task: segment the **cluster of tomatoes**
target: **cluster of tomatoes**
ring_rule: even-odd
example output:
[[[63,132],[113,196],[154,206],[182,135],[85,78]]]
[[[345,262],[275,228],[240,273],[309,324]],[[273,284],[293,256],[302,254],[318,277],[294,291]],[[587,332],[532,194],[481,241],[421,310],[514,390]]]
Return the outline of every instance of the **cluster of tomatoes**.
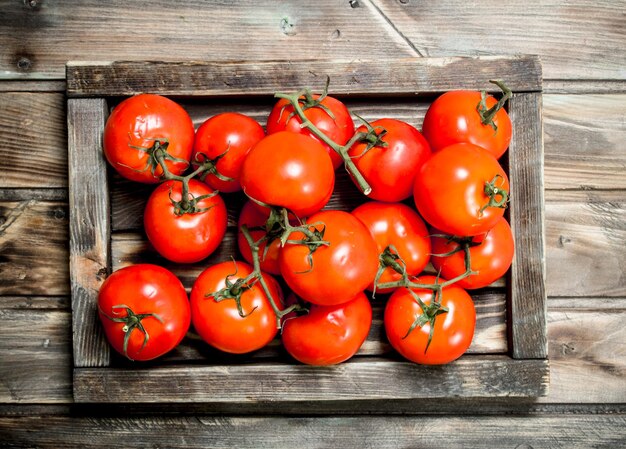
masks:
[[[450,91],[438,97],[428,109],[421,132],[407,122],[384,118],[355,127],[350,111],[339,99],[305,90],[291,94],[279,94],[264,128],[251,117],[229,111],[209,118],[196,130],[187,112],[175,102],[159,95],[143,94],[126,99],[114,108],[105,126],[103,146],[106,159],[123,176],[133,181],[158,184],[147,202],[144,215],[145,233],[153,246],[164,258],[181,264],[203,261],[220,245],[228,226],[224,198],[242,189],[247,199],[238,216],[238,244],[241,257],[207,267],[196,279],[189,298],[178,277],[162,267],[146,263],[123,268],[109,275],[99,291],[99,312],[108,339],[117,351],[134,360],[151,360],[171,350],[184,338],[191,324],[200,337],[216,349],[231,353],[248,353],[267,345],[279,332],[284,348],[295,359],[305,364],[324,365],[340,363],[352,357],[366,340],[373,317],[368,292],[389,295],[385,305],[384,326],[390,345],[408,360],[426,364],[445,364],[464,354],[473,339],[476,317],[472,298],[465,290],[485,287],[504,275],[513,260],[513,241],[510,228],[503,215],[508,197],[508,179],[498,160],[510,145],[511,122],[503,106],[511,92],[498,82],[505,93],[500,100],[479,91]],[[335,170],[344,165],[358,189],[370,199],[351,211],[325,209],[335,188]],[[430,261],[438,275],[422,274]],[[283,296],[280,278],[290,293]]]

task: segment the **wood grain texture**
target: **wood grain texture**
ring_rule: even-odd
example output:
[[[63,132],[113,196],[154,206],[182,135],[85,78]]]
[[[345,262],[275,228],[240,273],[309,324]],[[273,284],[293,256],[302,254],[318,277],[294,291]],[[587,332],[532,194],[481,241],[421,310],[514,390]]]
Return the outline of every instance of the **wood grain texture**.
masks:
[[[64,95],[60,93],[34,93],[0,92],[0,162],[0,188],[30,187],[35,188],[67,187],[67,143],[65,129],[65,112]]]
[[[369,399],[389,399],[502,396],[513,397],[538,396],[546,393],[549,380],[548,362],[544,360],[514,360],[506,356],[466,356],[451,364],[429,367],[399,361],[390,365],[388,360],[374,359],[359,359],[330,367],[318,367],[273,363],[243,365],[154,367],[149,370],[137,369],[124,369],[74,368],[74,400],[78,402],[128,402],[129,397],[134,402],[234,402],[240,403],[282,401],[315,401]]]
[[[140,1],[131,5],[124,3],[104,3],[97,0],[61,1],[37,1],[34,7],[19,2],[2,0],[3,22],[6,26],[0,27],[0,41],[6,46],[0,57],[0,77],[12,79],[64,79],[64,66],[67,60],[89,60],[95,55],[104,60],[117,60],[121,56],[138,60],[156,60],[166,57],[171,59],[234,61],[268,59],[296,60],[359,56],[365,54],[373,58],[395,55],[410,55],[410,48],[398,35],[385,28],[386,22],[370,5],[362,2],[354,9],[349,3],[326,0],[304,4],[296,0],[282,1],[260,0],[253,3],[192,0],[181,3],[164,0]]]
[[[71,360],[71,316],[69,312],[61,310],[7,309],[2,308],[0,312],[2,323],[0,327],[0,403],[49,403],[68,402],[72,400]]]
[[[435,2],[393,1],[370,0],[392,24],[393,28],[409,43],[415,53],[424,56],[441,56],[487,54],[515,54],[519,53],[539,55],[544,63],[544,78],[561,80],[578,79],[602,80],[607,79],[625,80],[626,54],[623,50],[623,44],[626,39],[626,19],[623,15],[623,3],[606,0],[602,1],[578,0],[567,2],[544,2],[537,0],[527,2],[505,1],[496,3],[482,2],[467,3],[461,0],[450,0]]]
[[[626,330],[623,324],[626,317],[626,310],[603,310],[599,311],[570,309],[550,310],[548,317],[550,344],[549,358],[551,365],[551,389],[548,397],[538,399],[543,402],[554,402],[557,397],[560,402],[579,403],[597,402],[601,403],[618,402],[626,403]]]
[[[569,297],[578,296],[582,290],[589,296],[626,297],[626,257],[623,248],[626,237],[626,195],[624,191],[598,191],[590,190],[574,192],[549,192],[550,198],[546,205],[547,291],[548,296],[562,296]]]
[[[69,199],[71,213],[70,222],[70,274],[73,320],[74,366],[101,366],[109,364],[109,349],[100,326],[97,325],[97,293],[109,269],[109,257],[110,213],[105,161],[102,155],[102,131],[107,115],[106,102],[102,99],[69,99],[68,104]]]
[[[603,416],[582,414],[576,415],[532,417],[524,416],[444,417],[325,417],[321,418],[283,417],[211,417],[207,416],[187,417],[113,417],[94,422],[92,417],[59,416],[42,419],[38,417],[0,417],[0,436],[13,447],[70,448],[109,448],[128,441],[139,442],[147,447],[192,448],[249,448],[268,447],[277,449],[298,447],[303,449],[325,447],[344,448],[405,448],[412,447],[429,448],[442,447],[442,441],[447,448],[482,448],[491,449],[495,447],[518,448],[618,448],[626,442],[626,417],[622,415]]]
[[[515,244],[515,253],[507,284],[508,294],[507,311],[509,315],[508,325],[509,341],[512,356],[516,358],[543,358],[547,356],[546,316],[546,300],[545,285],[546,279],[544,247],[543,148],[541,117],[541,93],[514,94],[509,105],[509,112],[513,126],[513,135],[508,152],[508,175],[511,186],[508,211]]]
[[[0,295],[69,295],[68,246],[68,214],[67,203],[30,200],[24,200],[17,202],[0,202]]]
[[[626,189],[626,106],[626,95],[544,95],[545,172],[546,189]]]
[[[626,403],[623,381],[626,374],[626,358],[624,354],[625,331],[622,324],[626,318],[626,309],[606,308],[600,311],[586,309],[599,305],[595,298],[576,298],[576,302],[569,301],[567,309],[548,309],[548,328],[550,355],[550,388],[547,396],[533,401],[506,399],[502,401],[494,399],[479,401],[473,399],[466,403],[451,401],[432,403],[416,409],[414,401],[407,400],[391,401],[337,401],[314,405],[305,401],[298,405],[276,402],[261,407],[254,404],[244,407],[238,406],[216,405],[204,409],[184,407],[177,412],[205,410],[210,413],[287,413],[291,414],[360,413],[403,413],[418,414],[430,412],[475,414],[494,413],[532,413],[554,412],[559,408],[549,408],[551,404],[579,404],[581,408],[576,410],[584,412],[585,408],[601,411],[599,404],[613,404]],[[70,311],[54,310],[0,309],[0,315],[12,319],[13,324],[0,328],[0,361],[8,363],[0,363],[0,387],[5,389],[0,402],[19,403],[54,403],[71,401],[71,350],[69,336]],[[13,353],[14,347],[19,347],[19,359],[28,367],[16,373],[8,362],[16,357]],[[32,327],[26,334],[26,340],[22,339],[22,328]],[[155,408],[153,404],[150,409],[166,412],[172,408]],[[48,348],[42,347],[47,338],[51,343]],[[230,363],[242,364],[241,360],[230,359]],[[41,364],[38,360],[43,357],[46,362]],[[573,410],[564,405],[563,411]],[[50,354],[51,359],[46,359],[44,354]],[[41,324],[32,328],[34,323]]]
[[[512,91],[536,91],[541,89],[541,67],[537,58],[530,56],[517,57],[449,58],[336,59],[295,61],[229,62],[116,62],[71,62],[66,66],[67,94],[71,97],[102,95],[131,95],[147,91],[167,95],[219,96],[268,95],[286,88],[296,90],[304,86],[322,88],[328,76],[334,81],[334,93],[355,95],[374,94],[380,96],[440,92],[456,88],[496,90],[487,80],[497,78],[505,79]]]

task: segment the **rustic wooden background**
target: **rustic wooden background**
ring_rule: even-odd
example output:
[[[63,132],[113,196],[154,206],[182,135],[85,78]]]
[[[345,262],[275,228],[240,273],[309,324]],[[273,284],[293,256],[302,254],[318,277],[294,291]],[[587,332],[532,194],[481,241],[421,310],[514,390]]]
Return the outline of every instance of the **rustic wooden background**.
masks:
[[[326,0],[313,2],[260,0],[249,2],[199,1],[0,0],[0,447],[106,447],[141,444],[152,447],[504,447],[618,447],[626,445],[626,258],[623,247],[626,240],[626,7],[625,1],[508,1]],[[500,400],[375,403],[367,402],[288,405],[279,403],[242,409],[225,403],[206,408],[100,407],[96,409],[71,404],[71,312],[69,306],[67,164],[67,142],[64,67],[67,60],[289,60],[399,56],[440,56],[537,53],[543,62],[548,323],[551,383],[549,396],[536,400]]]

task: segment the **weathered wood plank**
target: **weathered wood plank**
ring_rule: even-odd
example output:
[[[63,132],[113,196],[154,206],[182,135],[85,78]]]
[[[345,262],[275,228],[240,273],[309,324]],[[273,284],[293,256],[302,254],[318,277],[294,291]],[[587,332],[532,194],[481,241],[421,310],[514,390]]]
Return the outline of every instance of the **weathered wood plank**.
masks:
[[[516,358],[544,358],[547,353],[547,342],[545,318],[546,312],[546,298],[545,287],[546,277],[544,247],[543,148],[541,117],[541,93],[514,94],[509,105],[509,112],[513,126],[513,136],[508,153],[508,174],[511,185],[510,200],[508,211],[515,244],[515,253],[507,281],[508,297],[507,312],[509,316],[508,324],[509,342],[512,356]]]
[[[45,202],[33,200],[26,200],[17,202],[0,202],[0,295],[69,295],[67,259],[68,261],[67,232],[68,221],[67,204],[63,202]]]
[[[622,297],[626,296],[626,257],[623,248],[626,237],[626,194],[622,191],[601,192],[592,190],[575,192],[548,192],[549,198],[546,205],[547,290],[549,296],[564,296],[568,297],[583,296],[609,296]]]
[[[68,402],[72,400],[71,358],[71,316],[68,311],[50,310],[26,310],[2,308],[0,312],[2,323],[0,327],[0,402],[25,403],[45,403]]]
[[[626,95],[544,95],[545,177],[546,189],[626,189],[626,152],[624,148],[626,137]]]
[[[225,96],[258,95],[271,95],[275,92],[287,88],[296,90],[304,86],[322,88],[328,75],[333,81],[334,93],[354,95],[373,94],[381,96],[438,92],[459,88],[495,90],[487,80],[497,78],[505,79],[513,91],[541,91],[541,67],[537,58],[530,56],[505,58],[497,57],[473,58],[401,58],[370,60],[339,59],[295,61],[233,62],[187,62],[183,63],[165,62],[70,62],[67,66],[67,94],[71,97],[101,95],[129,95],[148,91],[165,95]]]
[[[0,417],[0,434],[11,447],[27,447],[56,448],[60,447],[103,448],[115,447],[122,441],[139,441],[148,447],[223,448],[316,448],[320,447],[355,448],[441,447],[441,441],[448,448],[492,448],[496,447],[535,448],[552,447],[583,448],[615,448],[623,446],[626,440],[626,417],[622,415],[602,415],[583,414],[577,415],[459,417],[455,416],[420,417],[324,417],[314,418],[292,417],[162,417],[115,417],[95,419],[89,416],[21,417]]]
[[[623,14],[623,4],[619,2],[580,0],[565,2],[545,2],[534,0],[529,2],[503,1],[497,3],[485,2],[475,2],[470,5],[461,0],[453,0],[433,2],[388,1],[370,0],[389,21],[401,36],[409,42],[415,53],[424,56],[443,56],[485,54],[538,54],[544,63],[544,78],[561,80],[580,79],[612,79],[625,80],[626,53],[622,49],[626,39],[626,20]]]
[[[452,364],[430,367],[399,361],[390,366],[388,360],[374,359],[370,360],[358,359],[333,367],[316,367],[275,363],[242,365],[194,366],[192,370],[185,366],[155,367],[149,370],[78,368],[74,369],[74,399],[78,402],[126,402],[130,396],[134,402],[217,402],[312,401],[370,399],[401,399],[416,398],[509,396],[514,397],[539,396],[546,393],[548,384],[548,362],[544,360],[513,360],[506,356],[465,356]]]
[[[7,309],[35,309],[45,311],[41,309],[54,310],[62,310],[66,311],[70,309],[70,301],[68,297],[62,296],[0,296],[0,310]]]
[[[34,80],[24,80],[16,81],[1,79],[0,82],[0,92],[35,92],[39,93],[46,92],[55,92],[64,93],[66,89],[66,84],[65,80],[44,81]]]
[[[42,188],[67,186],[67,145],[65,129],[65,102],[63,93],[30,93],[0,92],[0,164],[0,188],[13,187],[25,187]]]
[[[584,309],[588,304],[595,305],[593,298],[578,298],[574,305],[583,309],[549,309],[548,318],[550,358],[550,388],[548,396],[539,399],[539,403],[509,398],[500,403],[495,399],[481,401],[432,403],[416,409],[414,401],[408,400],[378,402],[361,400],[354,402],[329,401],[326,405],[303,401],[300,406],[281,402],[275,402],[259,407],[253,404],[248,407],[222,405],[205,409],[210,413],[311,413],[424,413],[428,412],[447,413],[540,413],[559,409],[547,408],[553,404],[579,404],[583,412],[586,403],[590,410],[603,411],[599,404],[626,403],[623,381],[626,371],[626,358],[624,354],[625,331],[622,324],[626,318],[626,310],[606,309],[600,312]],[[6,390],[0,402],[41,403],[71,401],[71,365],[69,331],[70,311],[14,310],[0,310],[1,315],[12,318],[13,325],[0,328],[0,383]],[[12,351],[15,346],[23,348],[19,353],[20,360],[28,367],[20,371],[18,379],[12,365],[3,363],[13,359]],[[40,365],[41,351],[55,351],[53,360]],[[63,335],[63,347],[57,346],[59,334]],[[47,338],[52,342],[48,349],[42,346]],[[22,328],[30,328],[25,340],[23,336]],[[45,325],[32,327],[32,323],[46,323]],[[180,411],[193,410],[185,406]],[[565,406],[564,411],[573,410]]]
[[[599,311],[568,309],[550,310],[548,317],[549,337],[550,335],[549,356],[551,367],[551,385],[549,397],[539,399],[544,402],[568,402],[572,403],[605,402],[626,402],[626,329],[623,323],[626,318],[626,310],[603,310]]]
[[[70,219],[70,276],[72,299],[74,342],[74,366],[102,366],[108,364],[109,349],[100,326],[96,325],[97,315],[96,310],[97,292],[109,269],[109,258],[110,214],[105,161],[101,154],[102,134],[97,131],[103,129],[107,114],[106,102],[102,99],[69,99],[68,104],[69,191],[69,202],[72,213]]]
[[[355,9],[347,2],[323,0],[306,4],[293,0],[280,2],[261,0],[254,2],[207,2],[200,0],[173,3],[166,0],[155,0],[130,6],[123,3],[106,3],[96,0],[81,0],[70,2],[37,1],[33,7],[28,3],[3,1],[3,25],[0,29],[0,40],[5,46],[0,58],[0,77],[18,79],[63,79],[65,62],[72,59],[88,60],[96,55],[105,60],[115,60],[121,57],[131,57],[137,60],[154,60],[164,58],[198,61],[209,58],[222,61],[271,59],[294,60],[363,56],[365,48],[369,57],[376,58],[391,55],[411,55],[410,48],[400,37],[383,29],[384,20],[365,2]]]

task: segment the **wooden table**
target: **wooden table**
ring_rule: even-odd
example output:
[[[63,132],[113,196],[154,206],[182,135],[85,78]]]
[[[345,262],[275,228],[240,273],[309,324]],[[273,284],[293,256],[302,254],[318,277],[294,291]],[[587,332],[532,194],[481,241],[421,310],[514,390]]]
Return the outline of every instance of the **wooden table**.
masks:
[[[305,2],[260,0],[253,2],[123,2],[26,0],[0,1],[0,444],[21,447],[112,447],[121,442],[159,447],[492,447],[618,447],[626,444],[626,330],[626,259],[623,248],[626,238],[626,25],[624,2],[486,2],[446,1],[434,2],[367,0]],[[72,404],[71,311],[69,305],[67,144],[64,66],[67,60],[289,60],[399,56],[464,56],[520,53],[541,55],[544,81],[545,198],[549,352],[552,379],[548,396],[535,400],[451,400],[422,403],[410,401],[287,405],[274,403],[242,408],[227,404],[161,409],[146,406],[93,408]]]

